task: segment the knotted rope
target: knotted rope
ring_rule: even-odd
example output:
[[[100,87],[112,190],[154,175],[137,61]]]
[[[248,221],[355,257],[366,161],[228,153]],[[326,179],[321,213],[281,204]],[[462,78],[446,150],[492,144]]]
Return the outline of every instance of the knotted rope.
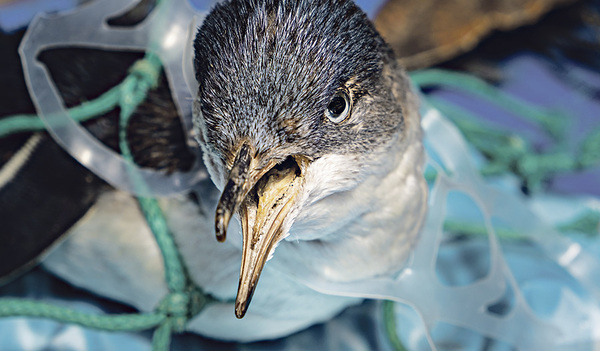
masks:
[[[86,327],[109,331],[136,331],[156,328],[153,337],[153,350],[158,351],[168,350],[172,333],[179,333],[184,331],[189,320],[199,313],[209,300],[197,286],[193,285],[187,275],[177,248],[169,229],[165,218],[155,198],[147,197],[137,197],[138,203],[155,238],[163,256],[165,271],[165,277],[170,293],[165,296],[153,313],[143,313],[112,315],[106,315],[87,313],[42,302],[15,298],[0,298],[0,317],[20,316],[52,319],[59,322],[76,324]],[[150,52],[132,66],[129,74],[124,81],[97,99],[69,109],[69,114],[79,121],[84,121],[111,110],[118,106],[120,110],[119,144],[123,157],[130,163],[129,174],[140,187],[146,186],[138,175],[126,138],[126,127],[131,116],[139,104],[143,102],[149,90],[157,86],[162,65],[158,57]],[[44,129],[41,120],[35,116],[27,115],[16,115],[0,121],[0,137],[18,132]]]
[[[538,151],[522,137],[515,133],[502,131],[486,126],[479,118],[468,111],[447,101],[430,95],[426,97],[427,102],[441,111],[455,123],[467,140],[481,152],[488,160],[481,170],[482,175],[489,176],[512,173],[521,178],[527,189],[534,192],[542,189],[544,181],[555,175],[578,171],[600,165],[600,128],[590,131],[579,144],[575,152],[569,152],[566,145],[567,122],[573,119],[563,113],[552,110],[545,110],[505,93],[482,80],[471,75],[440,69],[431,69],[412,73],[411,77],[414,83],[422,89],[437,87],[449,88],[463,92],[486,101],[507,111],[520,118],[528,120],[540,126],[553,139],[555,146],[548,151]]]

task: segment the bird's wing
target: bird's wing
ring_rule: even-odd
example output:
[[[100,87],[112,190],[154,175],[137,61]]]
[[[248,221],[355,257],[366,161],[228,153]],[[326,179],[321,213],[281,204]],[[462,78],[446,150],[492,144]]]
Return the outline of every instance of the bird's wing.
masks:
[[[0,282],[9,278],[31,266],[70,228],[81,219],[102,192],[109,188],[102,180],[75,160],[44,132],[26,132],[0,137],[0,221],[3,225],[0,249]],[[187,146],[182,125],[168,87],[166,77],[162,74],[159,86],[150,92],[145,102],[140,105],[130,120],[128,131],[128,141],[137,165],[169,173],[177,171],[184,172],[190,169],[197,157]],[[122,81],[133,63],[144,55],[140,52],[112,52],[96,49],[74,48],[57,48],[42,52],[39,58],[46,65],[67,107],[77,106],[84,101],[92,100]],[[1,56],[0,75],[8,79],[0,87],[0,118],[7,118],[20,113],[34,114],[35,110],[27,91],[17,51],[23,32],[12,34],[0,34],[0,45],[11,54]],[[89,131],[108,147],[118,152],[118,118],[119,112],[117,108],[83,124]]]

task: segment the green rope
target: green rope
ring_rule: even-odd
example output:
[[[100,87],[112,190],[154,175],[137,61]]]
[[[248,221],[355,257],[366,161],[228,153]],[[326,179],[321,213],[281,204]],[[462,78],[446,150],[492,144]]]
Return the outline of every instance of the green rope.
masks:
[[[564,234],[568,233],[575,232],[590,236],[597,236],[600,232],[600,212],[596,212],[590,210],[581,214],[574,219],[570,221],[558,224],[555,229]],[[446,220],[443,225],[444,231],[460,234],[464,234],[474,236],[484,236],[488,234],[487,227],[482,224],[471,223],[459,221]],[[494,227],[494,232],[500,239],[517,240],[525,240],[528,238],[519,231],[507,228],[499,227]]]
[[[170,346],[172,329],[173,329],[173,323],[171,319],[166,319],[159,327],[154,330],[152,341],[152,347],[153,351],[168,351]]]
[[[384,324],[386,330],[386,334],[391,345],[395,351],[407,351],[402,342],[398,336],[397,331],[396,317],[394,311],[395,302],[387,300],[384,301],[382,306],[383,310],[383,314]]]
[[[144,100],[148,90],[157,85],[161,63],[156,54],[148,53],[142,61],[138,61],[131,69],[131,73],[123,83],[119,103],[120,108],[119,133],[119,145],[124,159],[128,161],[129,173],[133,180],[135,185],[139,187],[145,187],[146,185],[140,176],[133,161],[133,156],[127,142],[127,126],[131,116],[139,104]],[[171,291],[181,292],[187,287],[186,275],[180,260],[177,248],[170,234],[166,220],[156,199],[151,197],[138,197],[138,203],[154,235],[163,255],[167,284]]]
[[[15,316],[52,319],[64,323],[70,323],[91,328],[108,331],[137,331],[149,329],[158,325],[165,319],[165,315],[161,313],[144,313],[112,315],[104,315],[80,312],[75,310],[61,307],[52,304],[24,299],[14,298],[2,298],[0,304],[0,317],[17,317]]]
[[[600,129],[590,132],[579,145],[576,152],[568,152],[564,136],[569,118],[553,111],[546,111],[506,94],[482,80],[465,74],[439,69],[412,72],[411,77],[420,88],[436,86],[447,87],[474,95],[498,106],[520,117],[529,119],[539,124],[556,142],[554,149],[547,152],[538,152],[520,136],[514,133],[507,133],[486,125],[470,112],[445,100],[430,95],[425,97],[427,103],[440,110],[454,122],[468,141],[480,151],[489,160],[480,171],[485,176],[499,175],[511,172],[520,177],[531,191],[536,191],[542,188],[545,180],[555,175],[600,165]]]
[[[66,110],[71,118],[79,122],[84,122],[107,113],[117,106],[120,96],[122,88],[122,83],[121,83],[92,101],[84,102],[77,106]],[[38,115],[21,114],[4,118],[0,120],[0,138],[16,133],[23,132],[38,131],[45,130],[45,125]]]
[[[594,211],[589,210],[578,217],[572,221],[561,224],[556,228],[563,233],[576,232],[581,233],[589,236],[593,236],[597,235],[600,231],[600,212]]]
[[[153,335],[153,350],[168,350],[171,332],[183,332],[190,318],[199,313],[208,300],[196,286],[192,287],[184,267],[176,245],[169,230],[167,222],[157,200],[152,197],[137,197],[138,203],[154,236],[163,256],[165,271],[165,278],[170,292],[163,300],[157,310],[167,313],[167,317]],[[130,76],[123,83],[120,102],[119,145],[123,156],[130,166],[127,171],[137,187],[145,187],[146,185],[136,169],[131,151],[127,142],[127,126],[131,116],[139,104],[144,100],[148,90],[156,86],[158,82],[161,63],[158,57],[151,52],[146,54],[144,60],[136,62],[132,68]]]
[[[459,221],[445,220],[443,226],[443,231],[450,232],[460,234],[464,234],[474,236],[483,236],[488,234],[487,227],[482,224],[472,223]],[[497,236],[501,239],[510,239],[519,240],[526,239],[521,232],[517,231],[507,228],[498,227],[494,227],[494,231]]]
[[[554,137],[557,139],[563,138],[567,126],[566,124],[570,119],[563,114],[552,110],[544,110],[523,101],[503,92],[482,80],[474,76],[458,72],[440,69],[427,69],[418,71],[411,72],[410,76],[413,82],[421,88],[425,88],[437,86],[448,87],[471,94],[483,99],[512,113],[517,116],[528,119],[539,124]]]
[[[169,349],[171,333],[184,331],[188,321],[200,311],[209,300],[200,289],[190,283],[184,268],[177,248],[157,200],[150,197],[138,197],[138,203],[163,255],[165,270],[165,276],[170,292],[161,302],[154,313],[146,313],[115,315],[100,315],[80,312],[76,310],[55,306],[47,303],[22,299],[14,299],[4,298],[0,299],[0,317],[16,316],[46,318],[65,323],[72,323],[91,328],[112,331],[135,331],[156,328],[153,337],[153,349],[157,351],[165,351]],[[131,152],[126,140],[126,130],[129,119],[140,103],[144,101],[149,90],[157,86],[162,65],[157,55],[150,52],[132,66],[130,73],[123,82],[95,100],[84,103],[68,110],[70,116],[80,122],[111,110],[117,106],[120,106],[120,116],[119,143],[123,156],[128,162],[130,175],[137,186],[142,187],[146,186],[136,170]],[[19,115],[0,120],[0,137],[21,131],[42,130],[44,126],[40,119],[30,115]]]
[[[197,286],[191,284],[165,218],[156,199],[151,197],[138,197],[138,203],[155,238],[163,256],[165,271],[165,277],[170,293],[165,296],[154,313],[145,313],[118,315],[100,315],[80,312],[76,310],[55,306],[47,303],[22,299],[0,299],[0,317],[16,316],[46,318],[65,323],[72,323],[91,328],[114,331],[135,331],[156,328],[153,335],[153,351],[168,351],[172,332],[184,332],[188,321],[202,310],[209,300]],[[145,99],[149,90],[157,86],[162,65],[156,53],[148,52],[143,59],[136,61],[124,81],[96,99],[67,110],[70,117],[79,122],[85,121],[110,111],[116,107],[120,107],[119,134],[119,145],[123,156],[129,166],[127,171],[137,187],[146,187],[134,163],[132,154],[127,142],[127,125],[132,114]],[[0,120],[0,137],[20,132],[42,130],[46,127],[39,117],[32,115],[16,115]]]
[[[168,229],[166,221],[156,199],[147,197],[139,197],[138,202],[143,213],[150,227],[161,250],[163,256],[165,268],[165,276],[168,286],[171,291],[182,291],[186,288],[187,282],[185,272],[180,260],[178,250]]]
[[[596,166],[600,163],[600,129],[598,129],[589,133],[584,139],[580,145],[580,149],[578,153],[578,160],[582,168],[586,168]]]

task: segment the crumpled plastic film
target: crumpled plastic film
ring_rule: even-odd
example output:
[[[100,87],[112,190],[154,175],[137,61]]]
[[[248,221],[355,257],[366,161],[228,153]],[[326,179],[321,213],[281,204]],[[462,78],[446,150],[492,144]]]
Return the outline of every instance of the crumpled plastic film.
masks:
[[[147,186],[137,188],[128,175],[127,165],[124,159],[97,140],[80,125],[69,117],[63,102],[44,65],[36,59],[38,54],[48,48],[69,46],[121,50],[150,50],[156,53],[162,61],[171,90],[185,129],[190,147],[198,147],[191,135],[191,98],[182,67],[182,54],[186,47],[190,23],[194,17],[201,18],[215,1],[195,2],[202,11],[197,10],[185,0],[162,1],[155,10],[145,20],[133,27],[120,28],[108,26],[107,20],[132,8],[139,1],[131,0],[102,0],[86,4],[67,14],[56,16],[39,16],[32,21],[19,49],[29,91],[37,111],[53,138],[78,161],[116,188],[138,195],[161,196],[184,191],[208,177],[200,159],[191,170],[185,173],[163,174],[152,170],[136,168]]]
[[[401,315],[417,312],[423,328],[411,334],[406,345],[410,350],[438,350],[431,331],[439,324],[451,325],[514,347],[519,350],[592,350],[600,338],[600,262],[579,244],[559,234],[552,227],[540,220],[527,203],[511,192],[500,190],[486,183],[472,163],[472,154],[458,130],[435,109],[423,108],[423,121],[429,158],[428,163],[439,172],[430,195],[428,217],[421,236],[406,266],[397,278],[382,277],[346,283],[332,282],[313,273],[287,272],[318,292],[336,295],[391,300],[410,306],[415,312],[404,313],[402,308],[396,309],[400,334],[408,328]],[[453,191],[462,192],[471,198],[483,214],[489,245],[490,268],[485,276],[465,285],[449,286],[441,282],[436,272],[436,262],[442,241],[448,194]],[[568,280],[558,274],[549,274],[551,269],[544,266],[529,273],[532,282],[519,284],[515,278],[514,268],[508,264],[492,223],[497,220],[507,224],[540,247],[547,258],[568,275]],[[531,306],[537,296],[528,296],[531,290],[557,285],[560,290],[559,299],[554,310],[541,316]],[[488,309],[504,297],[508,290],[512,291],[514,301],[509,311],[501,316]],[[544,287],[536,285],[535,279],[544,280]]]

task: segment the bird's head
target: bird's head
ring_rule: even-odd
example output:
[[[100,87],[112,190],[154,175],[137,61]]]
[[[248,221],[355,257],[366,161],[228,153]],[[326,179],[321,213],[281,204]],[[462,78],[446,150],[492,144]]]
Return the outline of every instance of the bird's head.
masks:
[[[420,123],[406,118],[405,105],[409,97],[407,77],[397,66],[393,54],[361,10],[349,0],[233,0],[218,4],[206,18],[195,40],[194,68],[199,87],[195,101],[194,124],[197,138],[204,152],[204,159],[212,179],[222,192],[215,218],[217,239],[224,242],[229,221],[234,214],[239,214],[243,236],[243,254],[235,314],[240,319],[245,313],[264,265],[280,241],[288,235],[293,224],[307,206],[337,193],[351,191],[368,178],[388,171],[385,160],[391,152],[402,152],[402,145],[410,142],[406,125]]]

